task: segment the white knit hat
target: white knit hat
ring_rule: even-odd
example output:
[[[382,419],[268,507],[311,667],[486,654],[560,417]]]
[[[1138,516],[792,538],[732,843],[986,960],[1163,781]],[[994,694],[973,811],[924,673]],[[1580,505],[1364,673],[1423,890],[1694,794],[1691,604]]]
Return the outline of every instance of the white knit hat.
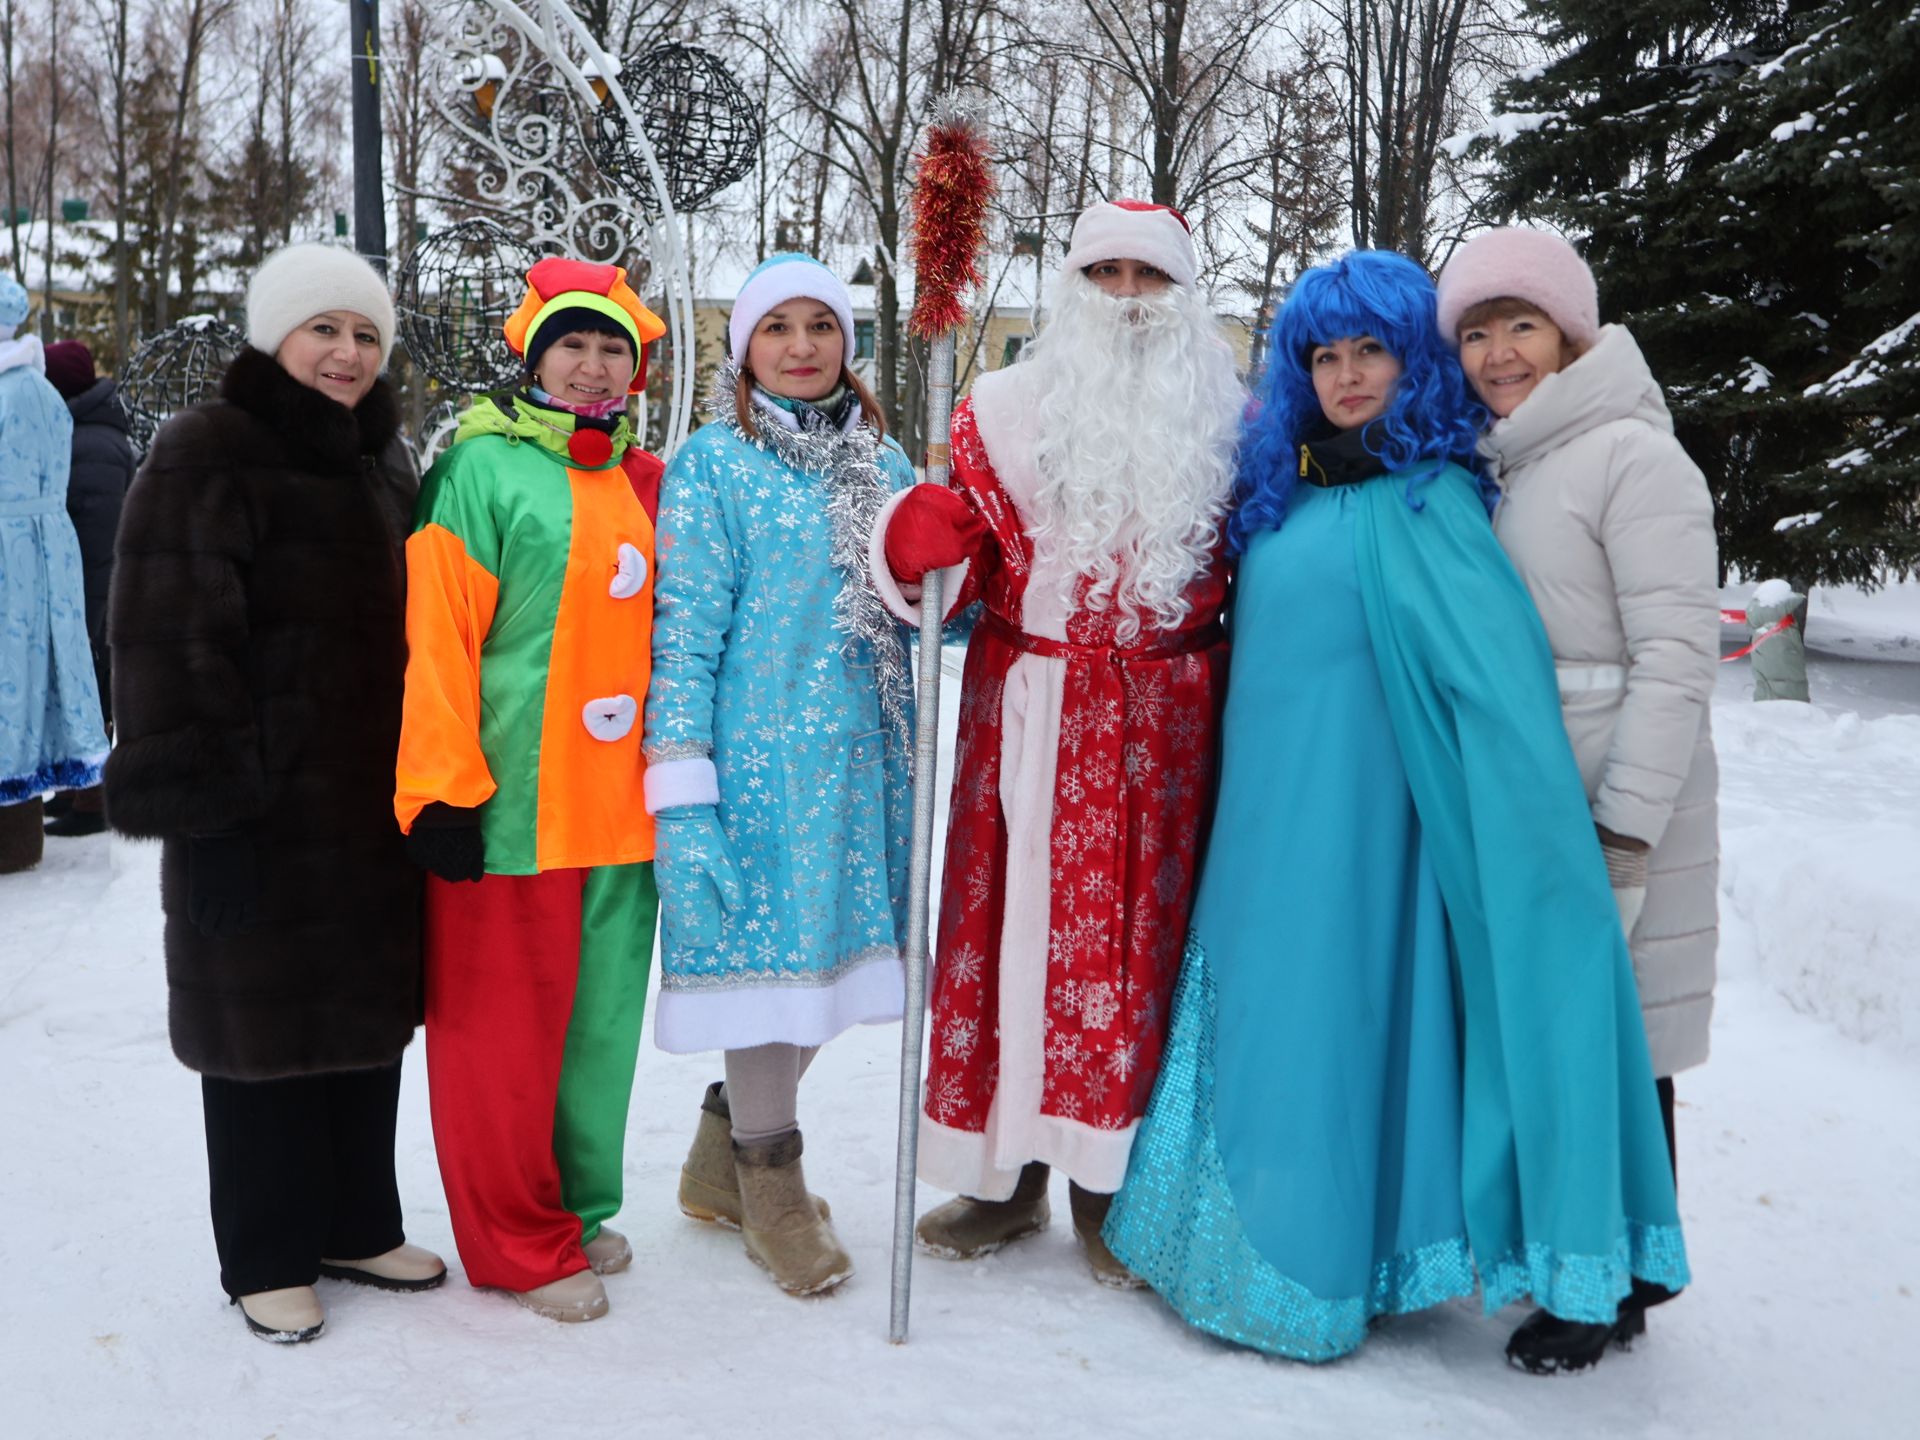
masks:
[[[729,321],[730,356],[736,366],[745,366],[749,342],[755,328],[768,312],[789,301],[801,298],[813,299],[831,309],[842,327],[846,363],[852,360],[855,336],[850,293],[840,279],[817,259],[796,251],[771,256],[750,274],[736,297]]]
[[[370,320],[379,334],[383,368],[395,340],[395,316],[391,297],[385,282],[366,260],[343,246],[308,242],[287,245],[266,258],[255,272],[246,290],[247,343],[266,354],[274,355],[288,334],[311,317],[327,311],[354,311]]]
[[[1068,270],[1080,270],[1102,261],[1128,259],[1150,264],[1166,273],[1175,284],[1192,287],[1198,277],[1198,261],[1188,223],[1179,210],[1142,201],[1124,200],[1096,203],[1081,214],[1074,225],[1070,247],[1064,263]]]

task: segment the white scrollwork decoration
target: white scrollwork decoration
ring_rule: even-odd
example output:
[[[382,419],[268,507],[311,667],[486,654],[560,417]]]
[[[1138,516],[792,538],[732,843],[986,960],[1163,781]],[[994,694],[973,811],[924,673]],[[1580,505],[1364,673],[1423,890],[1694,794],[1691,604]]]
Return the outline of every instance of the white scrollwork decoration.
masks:
[[[489,216],[544,250],[625,267],[634,286],[662,309],[673,356],[661,453],[669,456],[686,437],[696,378],[678,358],[691,356],[694,327],[690,274],[666,177],[631,103],[617,82],[622,62],[602,48],[572,11],[555,0],[464,0],[431,48],[430,93],[455,143],[446,188],[425,196],[447,206]],[[585,149],[584,128],[600,106],[618,107],[630,143],[643,162],[652,193],[647,204],[604,181]]]

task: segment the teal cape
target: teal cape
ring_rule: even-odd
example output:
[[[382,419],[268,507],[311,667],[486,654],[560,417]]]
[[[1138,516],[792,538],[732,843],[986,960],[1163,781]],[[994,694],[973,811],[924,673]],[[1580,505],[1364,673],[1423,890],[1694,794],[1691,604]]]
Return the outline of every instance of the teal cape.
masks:
[[[1575,1321],[1608,1322],[1636,1276],[1678,1290],[1689,1278],[1664,1135],[1630,961],[1577,768],[1563,729],[1550,649],[1530,597],[1496,543],[1471,477],[1450,465],[1382,477],[1351,493],[1353,570],[1389,724],[1418,820],[1421,861],[1437,880],[1450,940],[1459,1037],[1458,1187],[1471,1262],[1443,1243],[1415,1256],[1382,1254],[1377,1273],[1340,1295],[1310,1288],[1262,1248],[1273,1228],[1237,1211],[1232,1149],[1254,1131],[1231,1114],[1236,1075],[1214,1069],[1215,983],[1202,945],[1190,944],[1158,1085],[1105,1233],[1116,1254],[1197,1327],[1277,1353],[1324,1361],[1357,1347],[1371,1315],[1420,1308],[1468,1288],[1476,1269],[1488,1311],[1529,1295],[1554,1314]],[[1260,835],[1212,833],[1203,893],[1216,868],[1248,886],[1312,838],[1310,817],[1274,815]],[[1230,938],[1244,953],[1285,955],[1287,916],[1268,916],[1264,935]],[[1236,677],[1259,658],[1259,635],[1234,636]],[[1267,730],[1247,743],[1312,747],[1314,737]],[[1290,1056],[1270,1049],[1256,1060],[1284,1070]],[[1218,1112],[1230,1137],[1225,1161],[1213,1122]],[[1360,890],[1347,904],[1387,903]]]

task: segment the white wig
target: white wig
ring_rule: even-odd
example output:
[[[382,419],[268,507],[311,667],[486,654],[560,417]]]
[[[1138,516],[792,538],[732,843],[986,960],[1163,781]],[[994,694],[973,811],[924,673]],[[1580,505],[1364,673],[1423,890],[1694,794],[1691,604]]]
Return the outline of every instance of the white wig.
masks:
[[[1210,563],[1219,543],[1235,477],[1235,451],[1246,398],[1230,351],[1200,290],[1176,285],[1142,297],[1113,298],[1075,269],[1063,274],[1053,316],[1021,361],[1030,367],[1036,392],[1038,492],[1032,517],[1037,566],[1056,565],[1087,586],[1078,602],[1095,611],[1117,608],[1116,639],[1131,644],[1147,620],[1160,629],[1179,628],[1190,610],[1185,591]]]

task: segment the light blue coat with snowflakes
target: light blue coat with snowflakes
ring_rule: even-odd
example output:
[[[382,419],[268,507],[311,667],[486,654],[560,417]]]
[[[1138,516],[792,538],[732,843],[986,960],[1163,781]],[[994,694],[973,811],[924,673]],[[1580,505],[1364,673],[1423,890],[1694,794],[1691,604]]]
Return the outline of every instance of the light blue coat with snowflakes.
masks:
[[[650,803],[660,810],[655,783],[712,764],[718,819],[745,898],[726,913],[716,945],[681,943],[663,897],[661,994],[655,1010],[655,1043],[674,1053],[778,1043],[817,1046],[853,1024],[889,1021],[901,1016],[911,807],[903,633],[870,592],[866,540],[878,504],[913,477],[904,453],[850,416],[844,433],[799,433],[788,413],[763,407],[755,439],[734,424],[728,384],[723,419],[705,426],[675,455],[662,480],[651,675],[644,723]],[[882,700],[889,683],[900,688],[891,707]]]
[[[50,789],[79,788],[97,783],[107,747],[94,667],[86,630],[83,573],[79,545],[65,506],[71,456],[72,421],[67,405],[45,377],[43,353],[37,337],[0,341],[0,605],[0,804],[19,803]]]

